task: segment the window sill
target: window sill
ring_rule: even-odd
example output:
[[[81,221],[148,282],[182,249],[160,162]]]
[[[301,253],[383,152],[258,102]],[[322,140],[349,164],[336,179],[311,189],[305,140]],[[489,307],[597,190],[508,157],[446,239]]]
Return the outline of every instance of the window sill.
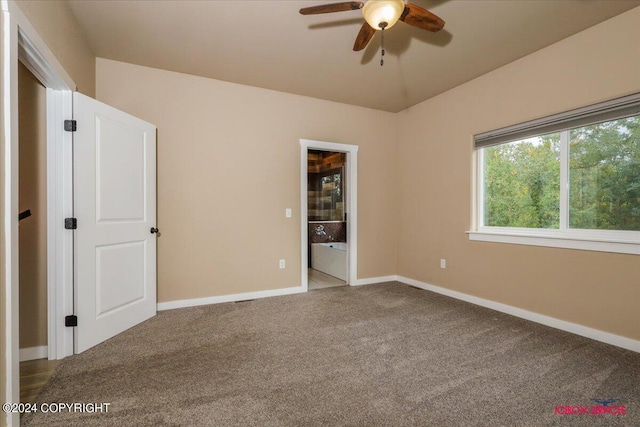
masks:
[[[468,231],[469,241],[477,241],[512,244],[538,246],[570,249],[618,253],[640,255],[640,240],[635,240],[615,238],[567,235],[568,234],[553,230],[540,231],[522,230],[488,229],[477,231]]]

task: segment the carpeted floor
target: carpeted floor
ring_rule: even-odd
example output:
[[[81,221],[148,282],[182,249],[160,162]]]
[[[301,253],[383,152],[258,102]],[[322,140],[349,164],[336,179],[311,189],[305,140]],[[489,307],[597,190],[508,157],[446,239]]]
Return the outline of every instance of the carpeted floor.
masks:
[[[41,402],[110,403],[109,413],[28,413],[23,419],[24,426],[313,426],[317,425],[378,426],[414,425],[425,426],[587,426],[640,425],[640,354],[635,353],[397,283],[324,289],[305,294],[160,312],[156,317],[84,353],[64,360],[37,400]],[[593,414],[604,409],[595,400],[620,399],[605,406],[626,414]],[[573,415],[558,415],[555,407],[569,408]]]

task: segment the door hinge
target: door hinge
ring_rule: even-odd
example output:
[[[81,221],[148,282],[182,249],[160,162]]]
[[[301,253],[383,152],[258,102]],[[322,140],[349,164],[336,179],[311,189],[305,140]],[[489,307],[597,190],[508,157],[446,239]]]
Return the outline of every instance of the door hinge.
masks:
[[[65,131],[74,132],[77,130],[77,124],[76,120],[64,120],[64,129]]]
[[[73,230],[77,229],[77,218],[72,218],[74,217],[70,218],[65,218],[65,229]]]
[[[76,327],[78,324],[78,320],[76,315],[68,315],[70,316],[65,316],[65,327]]]

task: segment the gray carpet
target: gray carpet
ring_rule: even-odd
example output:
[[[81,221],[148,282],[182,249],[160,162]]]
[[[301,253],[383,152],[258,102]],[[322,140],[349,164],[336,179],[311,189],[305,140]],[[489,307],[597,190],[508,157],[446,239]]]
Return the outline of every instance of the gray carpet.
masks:
[[[355,288],[332,288],[290,296],[167,311],[94,348],[63,361],[37,400],[41,402],[110,402],[109,413],[94,414],[69,413],[25,415],[24,426],[284,426],[345,425],[349,426],[408,425],[433,426],[613,426],[640,426],[640,354],[617,348],[395,282]],[[591,399],[620,399],[606,407],[624,406],[626,415],[592,414],[591,406],[602,407]],[[589,412],[570,415],[556,415],[556,406],[584,407]]]

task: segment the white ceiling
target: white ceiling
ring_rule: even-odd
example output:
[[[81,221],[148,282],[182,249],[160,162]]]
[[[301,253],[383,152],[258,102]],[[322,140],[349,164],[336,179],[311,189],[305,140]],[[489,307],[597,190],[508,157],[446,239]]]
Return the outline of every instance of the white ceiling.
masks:
[[[384,67],[380,67],[380,41],[378,33],[362,52],[352,52],[353,43],[363,21],[361,10],[309,16],[298,14],[299,8],[336,1],[217,1],[119,1],[69,0],[71,8],[84,29],[90,46],[96,56],[126,62],[394,112],[404,109],[639,5],[640,0],[496,0],[408,0],[429,10],[446,21],[444,29],[436,34],[420,30],[400,22],[385,33],[386,54]]]

